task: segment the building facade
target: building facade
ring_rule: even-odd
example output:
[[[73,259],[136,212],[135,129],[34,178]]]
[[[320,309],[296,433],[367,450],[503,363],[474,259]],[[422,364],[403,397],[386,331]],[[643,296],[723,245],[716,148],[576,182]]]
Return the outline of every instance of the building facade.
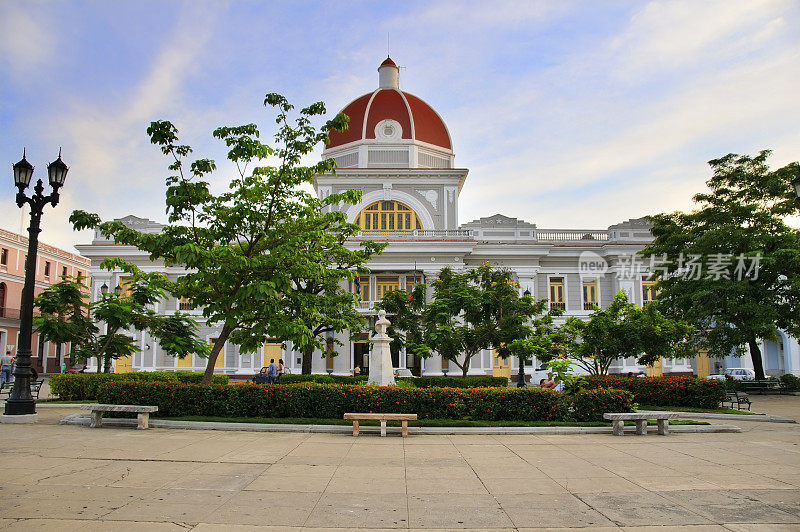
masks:
[[[466,182],[469,170],[457,167],[450,132],[441,117],[419,97],[399,89],[399,69],[389,57],[378,67],[378,88],[353,100],[342,111],[351,118],[347,132],[333,132],[322,157],[335,159],[338,168],[335,174],[316,176],[313,187],[320,198],[352,188],[363,192],[360,204],[341,206],[350,222],[360,225],[361,233],[350,242],[354,247],[363,239],[389,242],[387,249],[368,264],[371,271],[349,287],[360,295],[360,311],[374,324],[375,304],[387,292],[434,280],[443,266],[459,271],[487,262],[514,271],[521,289],[565,312],[561,320],[569,316],[587,317],[596,306],[605,307],[619,290],[624,290],[632,302],[642,305],[657,297],[645,265],[636,256],[653,238],[645,219],[633,219],[601,229],[543,229],[530,222],[497,214],[461,224],[459,220],[459,195]],[[119,274],[99,271],[97,267],[107,256],[120,256],[145,270],[156,269],[177,277],[181,272],[150,262],[146,255],[132,248],[115,245],[97,234],[93,242],[77,248],[92,260],[93,296],[99,297],[99,284],[119,285]],[[291,344],[281,345],[277,338],[252,355],[240,355],[236,345],[227,345],[216,370],[233,374],[250,375],[271,358],[283,358],[292,372],[300,372],[301,355]],[[315,373],[351,374],[355,368],[366,372],[369,362],[369,335],[365,332],[355,343],[342,333],[336,357],[315,353],[312,367]],[[634,360],[619,360],[610,370],[619,373],[646,371],[650,374],[709,374],[726,367],[748,366],[749,359],[710,360],[702,355],[692,360],[665,360],[651,369],[638,366]],[[184,368],[199,370],[205,367],[204,359],[178,360],[160,353],[156,342],[139,332],[141,352],[130,363],[133,370]],[[769,374],[800,373],[800,348],[796,340],[784,335],[779,342],[764,342],[765,368]],[[423,360],[409,354],[394,354],[393,364],[419,375],[440,375],[449,372],[448,361],[435,357]],[[517,374],[517,362],[500,360],[489,348],[471,360],[470,375]],[[161,224],[129,216],[123,222],[142,231],[161,231]],[[160,302],[159,309],[170,313],[181,308],[180,300]],[[216,338],[217,328],[203,324],[202,333],[209,342]],[[531,373],[538,361],[529,362]]]
[[[18,343],[20,317],[21,297],[25,279],[25,264],[28,248],[28,238],[0,228],[0,348],[2,352],[11,351],[15,356]],[[38,247],[34,294],[38,295],[41,291],[65,277],[81,279],[84,284],[89,285],[90,261],[83,257],[40,242]],[[31,345],[32,356],[31,364],[40,373],[60,373],[62,363],[69,364],[70,344],[55,345],[41,340],[34,329]]]

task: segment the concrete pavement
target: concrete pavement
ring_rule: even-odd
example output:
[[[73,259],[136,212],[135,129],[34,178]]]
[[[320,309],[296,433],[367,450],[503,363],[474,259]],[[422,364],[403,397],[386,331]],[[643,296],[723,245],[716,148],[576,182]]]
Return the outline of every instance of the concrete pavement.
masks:
[[[800,424],[736,422],[745,431],[737,434],[682,434],[614,437],[610,435],[421,435],[408,438],[328,434],[258,433],[156,429],[145,431],[114,427],[94,430],[79,426],[59,426],[57,421],[75,409],[41,409],[37,425],[0,425],[0,530],[210,530],[439,529],[523,530],[544,527],[643,530],[684,527],[688,530],[800,530]],[[753,396],[753,410],[800,419],[800,396]]]

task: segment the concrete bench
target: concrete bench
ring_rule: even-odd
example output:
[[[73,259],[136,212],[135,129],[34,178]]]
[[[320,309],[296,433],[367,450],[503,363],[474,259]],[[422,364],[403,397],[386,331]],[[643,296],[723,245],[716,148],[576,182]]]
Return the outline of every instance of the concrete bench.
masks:
[[[646,435],[647,431],[647,420],[652,419],[657,420],[659,435],[669,435],[669,420],[678,417],[678,413],[674,412],[651,412],[642,413],[604,413],[603,418],[612,421],[613,433],[616,436],[623,436],[624,421],[632,420],[636,422],[636,435]]]
[[[116,412],[137,413],[138,429],[147,429],[149,426],[149,417],[150,413],[158,411],[158,406],[126,405],[99,404],[89,404],[85,405],[81,405],[81,409],[91,410],[91,419],[90,428],[97,428],[102,426],[102,412]]]
[[[386,422],[389,420],[398,420],[402,422],[402,437],[408,436],[408,420],[418,420],[417,414],[385,413],[344,413],[344,420],[353,420],[353,436],[359,436],[359,420],[377,420],[381,422],[381,436],[386,437]]]

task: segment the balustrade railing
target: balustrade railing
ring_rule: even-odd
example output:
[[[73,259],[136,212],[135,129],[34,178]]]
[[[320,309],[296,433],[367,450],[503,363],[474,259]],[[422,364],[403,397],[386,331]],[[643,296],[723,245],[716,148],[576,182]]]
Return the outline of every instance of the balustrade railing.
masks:
[[[552,229],[536,229],[536,236],[539,241],[606,241],[610,239],[607,231],[590,230]]]

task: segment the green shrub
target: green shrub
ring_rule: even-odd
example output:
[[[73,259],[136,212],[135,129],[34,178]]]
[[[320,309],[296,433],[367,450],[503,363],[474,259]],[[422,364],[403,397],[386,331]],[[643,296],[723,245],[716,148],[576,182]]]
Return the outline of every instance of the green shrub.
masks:
[[[412,386],[420,388],[438,387],[457,388],[504,387],[508,386],[508,379],[504,377],[491,377],[483,376],[462,378],[458,377],[430,376],[432,377],[402,377],[396,379],[398,384],[407,387]],[[309,375],[295,374],[287,374],[280,377],[280,384],[295,384],[303,382],[313,382],[323,384],[366,384],[368,380],[368,375],[349,376],[316,374]]]
[[[117,381],[104,383],[99,392],[98,400],[104,403],[154,405],[160,407],[157,415],[166,417],[185,416],[327,418],[341,419],[346,412],[384,412],[417,413],[421,419],[460,419],[510,421],[557,421],[570,419],[570,409],[589,419],[596,413],[583,403],[595,400],[592,408],[604,411],[631,411],[631,394],[610,390],[587,392],[586,399],[575,405],[573,396],[547,390],[507,388],[415,388],[303,383],[292,385],[266,385],[206,386],[168,382]]]
[[[800,378],[795,375],[786,373],[780,377],[780,382],[789,390],[800,391]]]
[[[203,377],[203,373],[187,371],[157,371],[153,372],[109,373],[89,373],[61,374],[53,375],[50,380],[50,391],[62,400],[97,400],[99,387],[110,382],[127,381],[150,382],[170,382],[193,383],[199,384]],[[212,383],[223,385],[228,383],[228,375],[213,375]]]
[[[571,395],[573,408],[572,417],[577,421],[603,421],[603,413],[610,412],[627,412],[631,410],[634,396],[631,392],[617,389],[605,388],[598,388],[579,391]]]
[[[415,386],[419,388],[441,387],[448,388],[473,388],[496,387],[508,387],[508,378],[504,377],[477,376],[469,377],[422,376],[424,377],[403,377],[396,380],[401,381],[409,381]]]
[[[725,383],[719,380],[701,379],[690,377],[658,377],[632,378],[621,376],[586,376],[586,389],[611,388],[632,392],[635,402],[643,405],[708,408],[717,408],[724,397],[726,392]]]
[[[350,376],[344,375],[336,375],[314,374],[309,375],[299,374],[285,374],[280,377],[280,384],[295,384],[303,382],[313,382],[327,384],[353,384],[366,383],[368,379],[367,375]]]

